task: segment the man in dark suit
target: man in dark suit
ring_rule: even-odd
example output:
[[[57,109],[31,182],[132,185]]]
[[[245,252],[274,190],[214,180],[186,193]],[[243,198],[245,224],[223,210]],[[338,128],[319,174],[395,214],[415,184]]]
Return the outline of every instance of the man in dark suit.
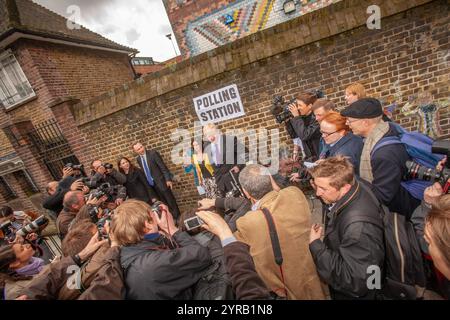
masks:
[[[133,145],[133,151],[137,154],[136,161],[144,172],[147,179],[148,184],[153,187],[161,201],[167,204],[175,220],[179,218],[180,212],[176,200],[172,192],[173,184],[170,171],[164,163],[159,153],[155,150],[146,150],[142,144],[138,142]]]
[[[237,181],[238,179],[238,174],[245,166],[247,152],[242,144],[240,144],[235,136],[229,136],[220,134],[220,132],[214,124],[206,124],[203,130],[205,138],[209,141],[210,144],[206,146],[205,151],[211,161],[215,165],[214,176],[217,185],[222,197],[225,197],[226,193],[232,190],[232,179],[230,173],[230,171],[234,173]]]

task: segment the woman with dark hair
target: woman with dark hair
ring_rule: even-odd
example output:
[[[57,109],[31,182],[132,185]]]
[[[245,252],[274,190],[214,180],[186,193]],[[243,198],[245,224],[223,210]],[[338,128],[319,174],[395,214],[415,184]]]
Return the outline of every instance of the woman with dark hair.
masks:
[[[289,109],[294,117],[290,121],[295,132],[298,138],[301,140],[305,157],[303,160],[313,162],[318,159],[320,151],[320,141],[321,137],[319,124],[315,117],[312,108],[313,104],[317,101],[317,99],[322,97],[321,91],[314,94],[310,93],[303,93],[297,96],[296,102],[289,105]]]
[[[0,247],[0,300],[11,300],[17,298],[20,292],[32,279],[36,275],[44,268],[44,262],[42,259],[33,257],[35,251],[30,244],[14,243],[16,244],[5,245]]]
[[[121,173],[125,174],[126,178],[126,183],[123,185],[126,187],[128,198],[140,200],[150,204],[154,202],[158,199],[156,191],[149,185],[145,176],[144,172],[132,164],[130,160],[125,157],[121,157],[118,163],[118,168]]]
[[[192,147],[193,151],[189,149],[189,153],[187,156],[190,158],[184,166],[185,172],[188,173],[193,172],[194,176],[194,182],[197,188],[200,195],[205,195],[206,198],[213,199],[219,197],[219,193],[217,185],[214,176],[215,165],[211,162],[207,154],[203,152],[203,148],[201,144],[194,140],[192,143]]]

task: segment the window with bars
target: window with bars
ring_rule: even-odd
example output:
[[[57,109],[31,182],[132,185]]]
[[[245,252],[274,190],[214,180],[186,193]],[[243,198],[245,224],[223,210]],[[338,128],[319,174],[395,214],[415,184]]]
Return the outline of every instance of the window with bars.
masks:
[[[8,52],[0,56],[0,105],[3,105],[7,110],[24,101],[35,96],[35,93],[16,59],[12,53]]]
[[[0,193],[5,201],[10,201],[17,198],[18,197],[17,195],[8,182],[4,177],[0,177]]]

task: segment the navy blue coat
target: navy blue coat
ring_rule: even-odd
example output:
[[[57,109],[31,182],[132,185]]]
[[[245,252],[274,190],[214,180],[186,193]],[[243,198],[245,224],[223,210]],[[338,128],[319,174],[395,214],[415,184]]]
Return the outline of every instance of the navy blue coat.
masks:
[[[402,178],[407,171],[405,163],[410,157],[407,152],[405,146],[401,144],[392,144],[383,146],[371,154],[371,162],[373,177],[372,186],[372,190],[380,201],[388,207],[391,212],[396,212],[410,218],[415,209],[419,206],[420,201],[412,196],[401,184]],[[384,137],[391,136],[398,136],[399,134],[394,127],[390,124],[390,130],[386,133]]]
[[[321,159],[332,157],[339,155],[348,157],[355,169],[355,173],[359,176],[359,169],[360,159],[364,143],[361,137],[357,136],[350,132],[343,137],[334,145],[332,147],[326,146],[320,157]]]

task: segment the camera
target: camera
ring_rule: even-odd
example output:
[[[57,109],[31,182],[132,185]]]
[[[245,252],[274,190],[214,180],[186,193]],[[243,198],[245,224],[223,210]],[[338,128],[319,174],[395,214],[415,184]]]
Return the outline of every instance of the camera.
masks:
[[[151,211],[156,213],[159,217],[160,218],[161,218],[162,212],[160,208],[160,205],[164,204],[160,201],[156,201],[151,207]]]
[[[9,220],[0,225],[0,230],[3,234],[5,239],[6,239],[9,241],[13,241],[15,237],[14,229],[11,221]]]
[[[229,174],[231,175],[232,181],[231,180],[232,189],[226,193],[226,197],[245,197],[245,195],[242,190],[240,185],[234,176],[233,172],[230,169]]]
[[[102,183],[98,188],[91,191],[90,195],[94,198],[99,199],[103,196],[107,195],[107,199],[106,202],[113,202],[116,196],[116,189],[108,183]]]
[[[198,216],[194,216],[196,217],[189,218],[185,220],[184,219],[184,224],[188,232],[189,231],[198,228],[204,223]]]
[[[297,98],[294,98],[285,103],[284,98],[280,95],[278,95],[273,98],[273,100],[271,109],[271,113],[275,116],[276,122],[280,124],[292,118],[292,114],[289,109],[289,105],[295,102]]]
[[[36,219],[32,222],[20,229],[16,232],[16,235],[24,237],[26,237],[28,234],[37,232],[49,222],[48,218],[47,218],[43,215],[42,215]]]
[[[74,170],[84,171],[84,166],[81,164],[75,165],[77,164],[68,163],[63,167],[68,168],[72,168]]]
[[[106,163],[102,166],[104,166],[104,168],[108,170],[113,169],[113,164],[109,163]]]
[[[450,161],[447,160],[446,165],[441,171],[436,170],[435,168],[431,168],[423,166],[416,162],[410,160],[406,162],[407,172],[405,175],[405,180],[415,179],[433,182],[439,182],[442,186],[444,190],[444,193],[447,193],[450,185],[447,181],[450,179]],[[432,153],[446,155],[449,160],[450,158],[450,141],[443,141],[435,141],[432,146]]]

